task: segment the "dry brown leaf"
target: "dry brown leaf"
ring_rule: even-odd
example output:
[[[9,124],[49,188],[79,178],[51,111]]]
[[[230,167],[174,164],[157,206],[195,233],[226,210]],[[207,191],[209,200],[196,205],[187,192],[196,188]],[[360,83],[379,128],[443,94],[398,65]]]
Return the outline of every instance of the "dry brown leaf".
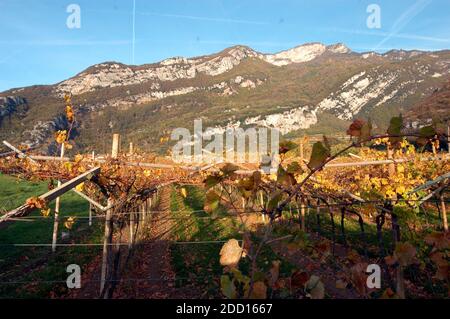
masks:
[[[240,247],[239,242],[235,239],[230,239],[229,241],[224,244],[220,252],[220,264],[223,266],[229,266],[227,267],[235,268],[238,264],[243,252],[242,248]]]

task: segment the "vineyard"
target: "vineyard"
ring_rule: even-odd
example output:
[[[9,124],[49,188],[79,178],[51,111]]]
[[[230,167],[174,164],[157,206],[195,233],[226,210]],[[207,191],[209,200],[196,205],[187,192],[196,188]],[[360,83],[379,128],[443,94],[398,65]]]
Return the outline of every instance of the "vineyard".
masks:
[[[413,132],[406,131],[401,116],[392,119],[387,132],[376,132],[369,121],[357,120],[349,127],[345,141],[325,137],[314,142],[307,138],[280,142],[278,170],[268,171],[256,165],[228,163],[180,165],[167,158],[141,152],[131,145],[128,152],[121,152],[119,135],[114,135],[111,154],[70,154],[73,141],[72,127],[76,120],[70,97],[66,97],[67,130],[55,132],[55,137],[60,149],[60,157],[39,156],[35,150],[18,148],[4,141],[10,150],[0,156],[0,182],[4,211],[0,218],[0,297],[81,298],[207,298],[277,299],[434,298],[449,298],[449,267],[450,239],[446,212],[449,199],[450,173],[447,132],[437,123]],[[73,290],[66,287],[66,266],[73,264],[81,266],[81,286]],[[373,277],[379,268],[380,278]]]

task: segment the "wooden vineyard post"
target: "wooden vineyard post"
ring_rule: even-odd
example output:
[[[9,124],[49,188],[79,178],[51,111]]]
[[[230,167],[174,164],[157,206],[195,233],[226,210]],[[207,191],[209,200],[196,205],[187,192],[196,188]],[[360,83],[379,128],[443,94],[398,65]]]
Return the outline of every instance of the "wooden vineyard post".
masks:
[[[146,207],[145,203],[142,203],[140,207],[141,207],[140,212],[140,217],[141,215],[140,219],[142,223],[142,228],[144,231],[145,225],[145,217]]]
[[[341,209],[341,219],[340,223],[341,229],[341,235],[344,246],[348,246],[346,235],[345,226],[345,216],[346,210],[345,206],[342,206]]]
[[[130,231],[129,236],[130,236],[129,241],[129,247],[132,248],[134,244],[135,238],[135,214],[134,212],[130,212],[129,231]]]
[[[144,223],[148,222],[147,221],[148,211],[149,213],[148,201],[144,201],[143,206],[144,204],[144,210],[143,208],[144,214]]]
[[[147,199],[143,202],[144,220],[144,225],[149,225],[148,219],[150,214],[151,209],[150,204],[148,199]]]
[[[60,199],[59,195],[56,199],[55,206],[54,223],[53,227],[52,244],[52,252],[56,251],[57,240],[59,221],[60,203]],[[64,143],[61,144],[60,158],[64,158],[65,148]],[[60,187],[61,183],[58,179],[57,186]]]
[[[36,164],[38,163],[29,156],[23,152],[12,145],[6,141],[3,141],[3,144],[14,151],[16,153],[17,153],[20,158],[26,158],[31,162],[34,164]]]
[[[263,191],[260,191],[260,203],[263,209],[265,208],[264,202]],[[262,214],[262,220],[265,225],[266,222],[266,218],[265,214]]]
[[[431,143],[432,149],[433,154],[436,155],[437,155],[438,150],[436,148],[435,143]]]
[[[78,185],[92,176],[96,174],[100,171],[100,167],[96,167],[64,183],[59,187],[54,188],[46,193],[39,196],[40,199],[45,201],[50,202],[54,200],[59,196],[73,189]],[[6,220],[21,216],[25,216],[31,212],[32,208],[29,204],[25,204],[20,206],[15,209],[4,214],[0,215],[0,223],[5,222]]]
[[[404,273],[404,270],[402,265],[398,265],[396,271],[396,292],[397,294],[400,299],[405,299]],[[392,222],[392,228],[394,244],[394,251],[397,245],[397,244],[401,239],[400,234],[400,230],[398,222],[398,217],[392,210],[391,214]]]
[[[112,158],[117,158],[119,153],[120,147],[120,135],[118,134],[113,134],[112,152]]]
[[[405,299],[404,275],[404,270],[402,265],[398,265],[396,272],[396,292],[400,299]],[[400,242],[400,229],[398,223],[398,219],[396,215],[392,212],[392,226],[394,241],[394,250],[399,240]],[[389,178],[392,179],[395,175],[396,168],[394,162],[388,164],[388,170]],[[389,160],[393,160],[393,150],[388,144],[387,149],[387,156]],[[394,196],[394,200],[397,198]]]
[[[448,152],[450,155],[450,120],[448,121],[447,122],[447,144]]]
[[[320,206],[320,201],[318,198],[317,202],[316,213],[316,217],[318,230],[320,233],[321,229],[320,216],[321,211]]]
[[[302,165],[304,162],[304,138],[302,138],[302,139],[299,146],[300,156],[300,161]]]
[[[94,207],[91,202],[89,205],[89,226],[92,226],[92,216],[94,211]]]
[[[395,174],[395,166],[394,162],[388,164],[388,169],[389,177],[392,178]],[[387,157],[388,159],[393,161],[393,150],[388,144],[387,149]]]
[[[101,274],[100,297],[104,291],[107,276],[110,270],[108,267],[111,249],[113,229],[113,224],[112,220],[113,208],[111,208],[106,211],[105,226],[104,237],[103,250],[102,259]],[[108,198],[108,207],[112,206],[113,202],[112,198]]]
[[[301,199],[301,229],[304,233],[306,231],[305,216],[305,206],[303,196]]]
[[[129,145],[129,154],[130,156],[134,154],[134,147],[133,142],[130,142]]]
[[[153,202],[152,198],[148,198],[147,201],[147,209],[151,220],[152,206]]]
[[[142,228],[143,216],[142,209],[142,205],[141,203],[138,207],[137,216],[138,214],[139,225],[140,230]]]
[[[310,207],[308,202],[306,202],[305,206],[306,212],[306,216],[310,216]],[[305,219],[305,229],[306,227],[306,217]]]
[[[404,271],[403,266],[399,265],[397,269],[397,279],[396,292],[399,298],[401,299],[405,299],[405,295],[404,278]]]
[[[446,212],[446,207],[444,199],[444,191],[442,191],[440,195],[440,197],[441,211],[443,222],[444,231],[447,232],[448,232],[448,224]]]

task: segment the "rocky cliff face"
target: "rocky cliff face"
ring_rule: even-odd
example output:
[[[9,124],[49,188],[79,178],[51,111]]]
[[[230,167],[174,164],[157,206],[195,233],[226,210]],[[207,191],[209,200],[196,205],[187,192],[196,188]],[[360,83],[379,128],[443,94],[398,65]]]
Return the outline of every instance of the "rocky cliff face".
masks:
[[[326,46],[320,43],[314,43],[310,44],[306,44],[289,50],[283,51],[279,53],[271,55],[265,55],[261,58],[272,64],[277,66],[281,66],[288,65],[294,63],[302,63],[306,62],[311,61],[322,55],[327,52],[338,54],[346,54],[352,51],[343,44],[339,44],[328,46]]]
[[[217,76],[225,73],[237,66],[245,59],[252,58],[260,59],[276,66],[283,66],[295,63],[304,63],[315,59],[326,52],[341,54],[349,53],[352,51],[342,44],[327,46],[317,43],[299,46],[276,54],[262,54],[244,46],[237,46],[226,50],[216,55],[189,59],[182,57],[170,58],[156,64],[135,67],[116,63],[103,63],[92,67],[72,78],[62,82],[56,86],[54,93],[61,97],[65,91],[77,95],[103,88],[141,84],[150,82],[157,87],[162,82],[168,82],[183,79],[192,79],[201,74],[212,76]]]
[[[51,120],[47,121],[38,121],[32,128],[28,128],[24,131],[22,135],[23,137],[22,144],[30,147],[34,147],[44,143],[49,137],[53,137],[53,132],[60,130],[67,130],[68,124],[64,116],[59,115]]]
[[[8,96],[4,97],[0,97],[0,126],[2,121],[5,117],[9,117],[12,115],[17,112],[22,112],[26,111],[27,102],[25,98],[18,96]]]
[[[246,47],[239,46],[227,50],[216,56],[212,56],[190,59],[180,57],[168,59],[157,64],[134,67],[116,63],[105,63],[94,66],[72,78],[57,85],[54,92],[60,96],[66,92],[70,92],[75,95],[93,91],[100,88],[123,86],[152,82],[157,89],[160,82],[174,81],[181,79],[190,79],[194,78],[199,74],[214,76],[222,74],[232,69],[239,64],[244,59],[259,56],[256,52]]]
[[[229,121],[225,126],[216,126],[207,130],[205,136],[211,136],[215,134],[221,134],[225,133],[227,129],[245,128],[252,127],[261,127],[277,129],[283,135],[287,134],[294,131],[308,128],[317,123],[317,116],[315,111],[309,107],[307,106],[292,109],[288,111],[272,114],[265,116],[248,117],[240,121]]]
[[[412,127],[416,127],[420,125],[427,124],[431,122],[434,119],[450,122],[450,80],[448,80],[442,87],[435,89],[433,93],[413,107],[406,115],[406,118],[412,123]]]
[[[433,87],[423,90],[420,84],[442,77],[447,78],[450,74],[450,64],[435,59],[425,64],[415,63],[407,67],[399,68],[395,70],[383,70],[379,67],[369,69],[354,75],[341,85],[339,89],[320,102],[317,107],[317,111],[329,111],[342,120],[351,120],[366,106],[378,107],[389,102],[401,104],[409,97],[418,94],[425,96],[432,92]],[[402,52],[400,56],[405,56]]]
[[[185,86],[169,90],[163,90],[160,85],[156,83],[152,83],[151,90],[143,93],[135,94],[127,94],[127,95],[105,100],[97,103],[90,103],[85,105],[89,111],[93,111],[110,107],[114,107],[122,109],[127,109],[135,105],[140,105],[145,104],[170,97],[185,95],[195,92],[205,92],[219,96],[230,96],[238,94],[238,88],[245,88],[250,90],[264,84],[267,79],[263,78],[250,79],[242,76],[237,76],[229,80],[212,84],[208,86]]]
[[[317,115],[315,110],[310,107],[306,106],[293,109],[285,112],[272,114],[264,117],[259,116],[251,118],[247,118],[245,121],[246,125],[254,126],[258,126],[278,129],[280,133],[284,135],[291,132],[302,129],[306,129],[317,123]]]

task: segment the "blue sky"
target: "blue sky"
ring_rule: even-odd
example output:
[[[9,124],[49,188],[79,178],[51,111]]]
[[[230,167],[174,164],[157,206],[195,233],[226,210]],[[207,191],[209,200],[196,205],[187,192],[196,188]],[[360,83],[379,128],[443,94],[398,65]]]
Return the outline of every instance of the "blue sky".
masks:
[[[327,44],[342,42],[357,52],[374,50],[382,52],[395,48],[431,50],[450,49],[450,0],[254,0],[44,0],[0,0],[0,90],[36,84],[50,84],[58,82],[74,75],[91,65],[106,61],[117,61],[129,64],[141,64],[154,62],[173,56],[194,56],[213,53],[236,44],[244,44],[262,52],[276,52],[308,42],[321,42]],[[381,10],[381,28],[371,30],[367,25],[367,7],[371,4],[377,4]],[[78,4],[81,10],[81,28],[68,29],[66,22],[70,14],[65,11],[70,4]],[[133,27],[133,11],[135,1],[134,29]]]

